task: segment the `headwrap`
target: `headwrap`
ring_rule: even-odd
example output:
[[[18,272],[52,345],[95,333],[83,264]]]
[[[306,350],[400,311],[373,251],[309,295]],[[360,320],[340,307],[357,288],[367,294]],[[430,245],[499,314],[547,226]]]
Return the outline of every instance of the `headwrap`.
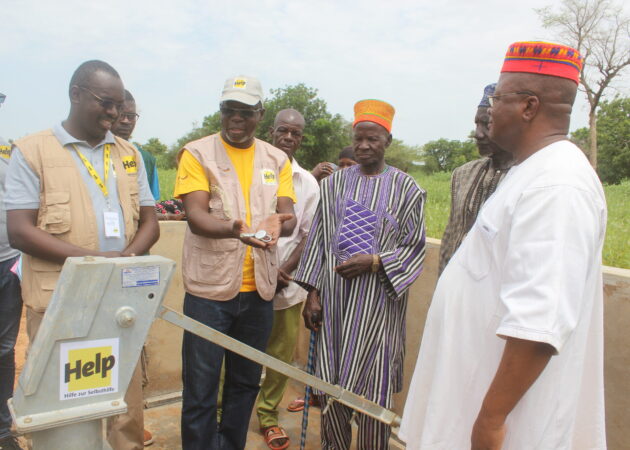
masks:
[[[483,96],[478,106],[478,108],[484,107],[486,108],[490,107],[490,103],[489,102],[488,97],[494,94],[496,86],[496,83],[494,83],[487,85],[484,89],[484,91]]]
[[[354,107],[355,118],[353,123],[353,127],[357,125],[360,122],[369,121],[381,125],[389,132],[391,132],[393,118],[395,113],[395,110],[393,106],[383,101],[371,99],[358,101]]]
[[[536,41],[528,41],[524,42],[517,42],[510,45],[506,54],[503,66],[500,72],[520,72],[554,76],[569,79],[579,85],[579,78],[583,63],[583,58],[578,51],[570,47],[564,45],[552,43]]]

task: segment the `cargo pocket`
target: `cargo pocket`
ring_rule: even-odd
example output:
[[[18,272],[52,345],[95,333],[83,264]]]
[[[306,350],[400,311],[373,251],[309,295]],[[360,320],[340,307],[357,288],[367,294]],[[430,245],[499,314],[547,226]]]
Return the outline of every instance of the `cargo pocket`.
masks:
[[[71,227],[70,192],[48,192],[45,199],[46,205],[46,213],[43,219],[42,226],[46,232],[56,235],[65,233],[70,231]]]
[[[492,265],[493,253],[492,248],[497,232],[497,228],[486,219],[480,215],[472,228],[462,243],[462,248],[455,254],[462,252],[457,259],[463,267],[464,266],[473,279],[478,281],[486,277],[490,272]]]
[[[211,239],[208,243],[208,248],[194,247],[192,250],[198,254],[199,265],[196,270],[197,274],[197,280],[202,283],[210,285],[225,285],[230,283],[234,278],[237,268],[229,264],[233,254],[237,250],[239,241],[236,239]]]

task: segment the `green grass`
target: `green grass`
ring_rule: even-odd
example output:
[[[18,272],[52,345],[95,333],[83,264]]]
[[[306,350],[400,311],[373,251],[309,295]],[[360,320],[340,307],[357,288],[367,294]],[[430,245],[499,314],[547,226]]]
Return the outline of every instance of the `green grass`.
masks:
[[[604,186],[608,207],[608,217],[607,234],[603,254],[603,260],[605,265],[630,269],[630,179],[618,185]],[[441,238],[447,223],[450,207],[450,173],[439,173],[432,175],[426,175],[419,171],[411,173],[422,187],[427,191],[427,202],[425,212],[425,219],[428,237]],[[174,168],[169,170],[160,170],[160,187],[163,200],[172,198],[176,172]]]

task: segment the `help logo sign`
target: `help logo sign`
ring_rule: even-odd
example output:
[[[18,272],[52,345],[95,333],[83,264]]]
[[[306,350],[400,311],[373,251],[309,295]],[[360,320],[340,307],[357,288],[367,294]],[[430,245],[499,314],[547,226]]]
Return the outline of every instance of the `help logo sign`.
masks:
[[[119,358],[119,338],[63,343],[60,346],[60,400],[67,400],[106,394],[118,391]]]

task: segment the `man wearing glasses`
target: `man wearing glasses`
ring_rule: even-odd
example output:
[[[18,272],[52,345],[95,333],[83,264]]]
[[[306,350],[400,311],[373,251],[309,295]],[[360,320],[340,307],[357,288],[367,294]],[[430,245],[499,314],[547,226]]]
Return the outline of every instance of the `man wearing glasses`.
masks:
[[[603,360],[603,297],[601,256],[606,226],[606,203],[601,183],[582,151],[568,140],[569,124],[583,62],[578,50],[559,44],[528,41],[509,45],[495,93],[490,96],[490,138],[513,156],[515,165],[483,207],[475,223],[439,279],[427,317],[421,348],[406,404],[399,436],[413,449],[592,449],[606,449],[604,406]]]
[[[186,144],[179,154],[179,162],[174,196],[182,199],[188,219],[183,251],[182,266],[185,291],[184,314],[261,351],[265,350],[273,322],[273,299],[276,289],[278,274],[278,258],[275,244],[280,236],[290,236],[296,223],[293,213],[294,195],[291,162],[284,152],[254,137],[257,126],[264,114],[261,83],[254,77],[240,76],[226,80],[221,99],[221,132]],[[183,363],[182,444],[184,449],[244,449],[249,420],[259,388],[261,369],[259,365],[185,331],[182,352]],[[225,356],[225,380],[223,390],[221,422],[217,425],[217,399],[221,365]]]
[[[486,86],[475,116],[475,129],[474,136],[481,158],[467,163],[454,170],[451,179],[451,209],[448,223],[441,241],[440,252],[439,271],[440,275],[473,225],[482,206],[488,198],[493,193],[512,165],[512,155],[502,149],[490,139],[488,126],[489,118],[488,110],[490,106],[488,98],[494,93],[496,82]]]
[[[113,135],[110,131],[122,110],[124,98],[123,83],[115,69],[105,62],[95,60],[82,63],[74,73],[69,86],[70,111],[67,119],[50,129],[26,137],[15,142],[11,156],[6,184],[7,194],[5,199],[9,238],[13,247],[23,252],[22,289],[27,319],[27,332],[32,343],[40,324],[66,257],[87,255],[111,257],[143,255],[159,238],[159,229],[154,209],[154,201],[149,188],[141,156],[132,144]],[[108,440],[114,449],[143,449],[142,426],[134,432],[124,430],[108,435]]]
[[[112,128],[112,133],[128,141],[130,141],[133,132],[140,115],[136,112],[136,103],[134,97],[129,91],[125,89],[125,100],[122,112],[121,112],[117,121]],[[141,153],[145,168],[150,189],[155,201],[160,201],[160,190],[156,158],[149,152],[143,149],[140,145],[134,144],[137,149]]]

